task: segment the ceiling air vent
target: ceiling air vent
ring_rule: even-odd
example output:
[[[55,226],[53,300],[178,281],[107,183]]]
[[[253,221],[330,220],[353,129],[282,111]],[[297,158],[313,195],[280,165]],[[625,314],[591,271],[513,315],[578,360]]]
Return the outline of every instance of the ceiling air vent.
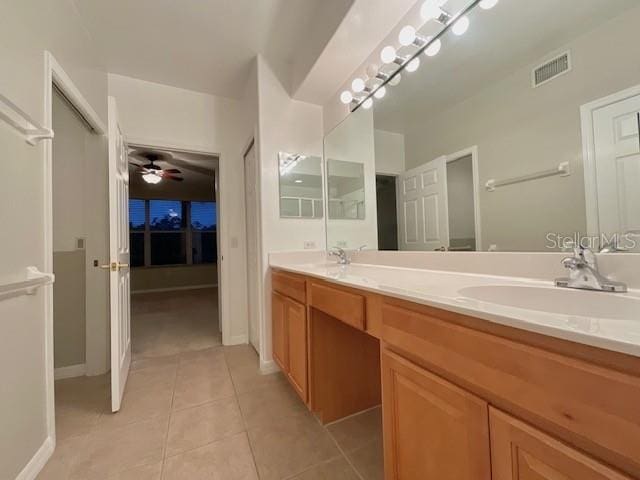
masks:
[[[567,51],[537,67],[532,72],[532,78],[533,88],[538,87],[570,71],[572,67],[571,64],[571,56],[569,51]]]

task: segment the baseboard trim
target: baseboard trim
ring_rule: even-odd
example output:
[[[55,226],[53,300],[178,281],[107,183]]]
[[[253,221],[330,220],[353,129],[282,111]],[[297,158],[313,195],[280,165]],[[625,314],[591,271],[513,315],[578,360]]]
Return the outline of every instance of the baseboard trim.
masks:
[[[78,377],[86,375],[86,364],[78,364],[74,365],[56,368],[54,371],[54,379],[57,380]]]
[[[264,375],[275,373],[279,371],[280,371],[280,369],[276,363],[272,360],[268,361],[264,361],[260,360],[260,373]]]
[[[235,345],[248,344],[248,336],[245,334],[241,335],[230,337],[228,340],[224,345],[230,346]]]
[[[139,294],[159,292],[183,291],[188,290],[196,290],[201,289],[214,288],[218,287],[218,283],[214,284],[208,284],[189,286],[183,286],[162,288],[154,289],[136,290],[132,290],[131,293],[132,295]]]
[[[55,442],[49,435],[38,450],[16,478],[16,480],[34,480],[42,470],[53,453],[55,448]]]

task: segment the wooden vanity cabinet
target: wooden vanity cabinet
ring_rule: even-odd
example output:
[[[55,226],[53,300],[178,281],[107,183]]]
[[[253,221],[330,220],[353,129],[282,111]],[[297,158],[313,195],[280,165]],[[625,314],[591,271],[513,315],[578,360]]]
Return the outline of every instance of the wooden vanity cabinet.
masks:
[[[305,303],[297,299],[304,299],[305,281],[300,282],[298,277],[278,273],[273,276],[274,290],[272,294],[272,345],[274,359],[302,400],[307,404],[308,398],[308,343],[307,339],[308,325]]]
[[[488,416],[488,406],[486,402],[383,348],[382,356],[385,480],[491,480]]]
[[[314,279],[274,272],[273,311],[273,349],[275,358],[298,393],[322,422],[331,422],[382,403],[384,434],[385,480],[640,480],[640,358],[487,322],[477,318]]]

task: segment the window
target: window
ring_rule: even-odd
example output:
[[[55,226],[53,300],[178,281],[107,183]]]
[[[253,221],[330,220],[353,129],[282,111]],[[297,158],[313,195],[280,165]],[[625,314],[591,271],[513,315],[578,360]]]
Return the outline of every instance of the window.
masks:
[[[217,254],[216,231],[217,218],[216,209],[216,204],[212,202],[191,202],[191,218],[190,222],[192,233],[192,258],[193,264],[213,263]]]
[[[217,219],[216,204],[212,202],[188,202],[177,200],[151,200],[129,199],[130,220],[131,266],[151,266],[174,265],[210,264],[217,262],[217,237],[216,233]]]

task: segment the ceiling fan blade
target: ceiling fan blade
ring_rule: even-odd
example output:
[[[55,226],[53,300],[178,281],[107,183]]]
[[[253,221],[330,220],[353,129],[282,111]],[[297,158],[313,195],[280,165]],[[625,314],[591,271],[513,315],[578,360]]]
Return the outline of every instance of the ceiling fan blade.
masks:
[[[174,174],[181,174],[182,172],[180,170],[173,168],[169,169],[164,169],[163,171],[167,173]]]
[[[185,180],[181,177],[167,176],[163,177],[172,180],[179,181],[181,182]]]

